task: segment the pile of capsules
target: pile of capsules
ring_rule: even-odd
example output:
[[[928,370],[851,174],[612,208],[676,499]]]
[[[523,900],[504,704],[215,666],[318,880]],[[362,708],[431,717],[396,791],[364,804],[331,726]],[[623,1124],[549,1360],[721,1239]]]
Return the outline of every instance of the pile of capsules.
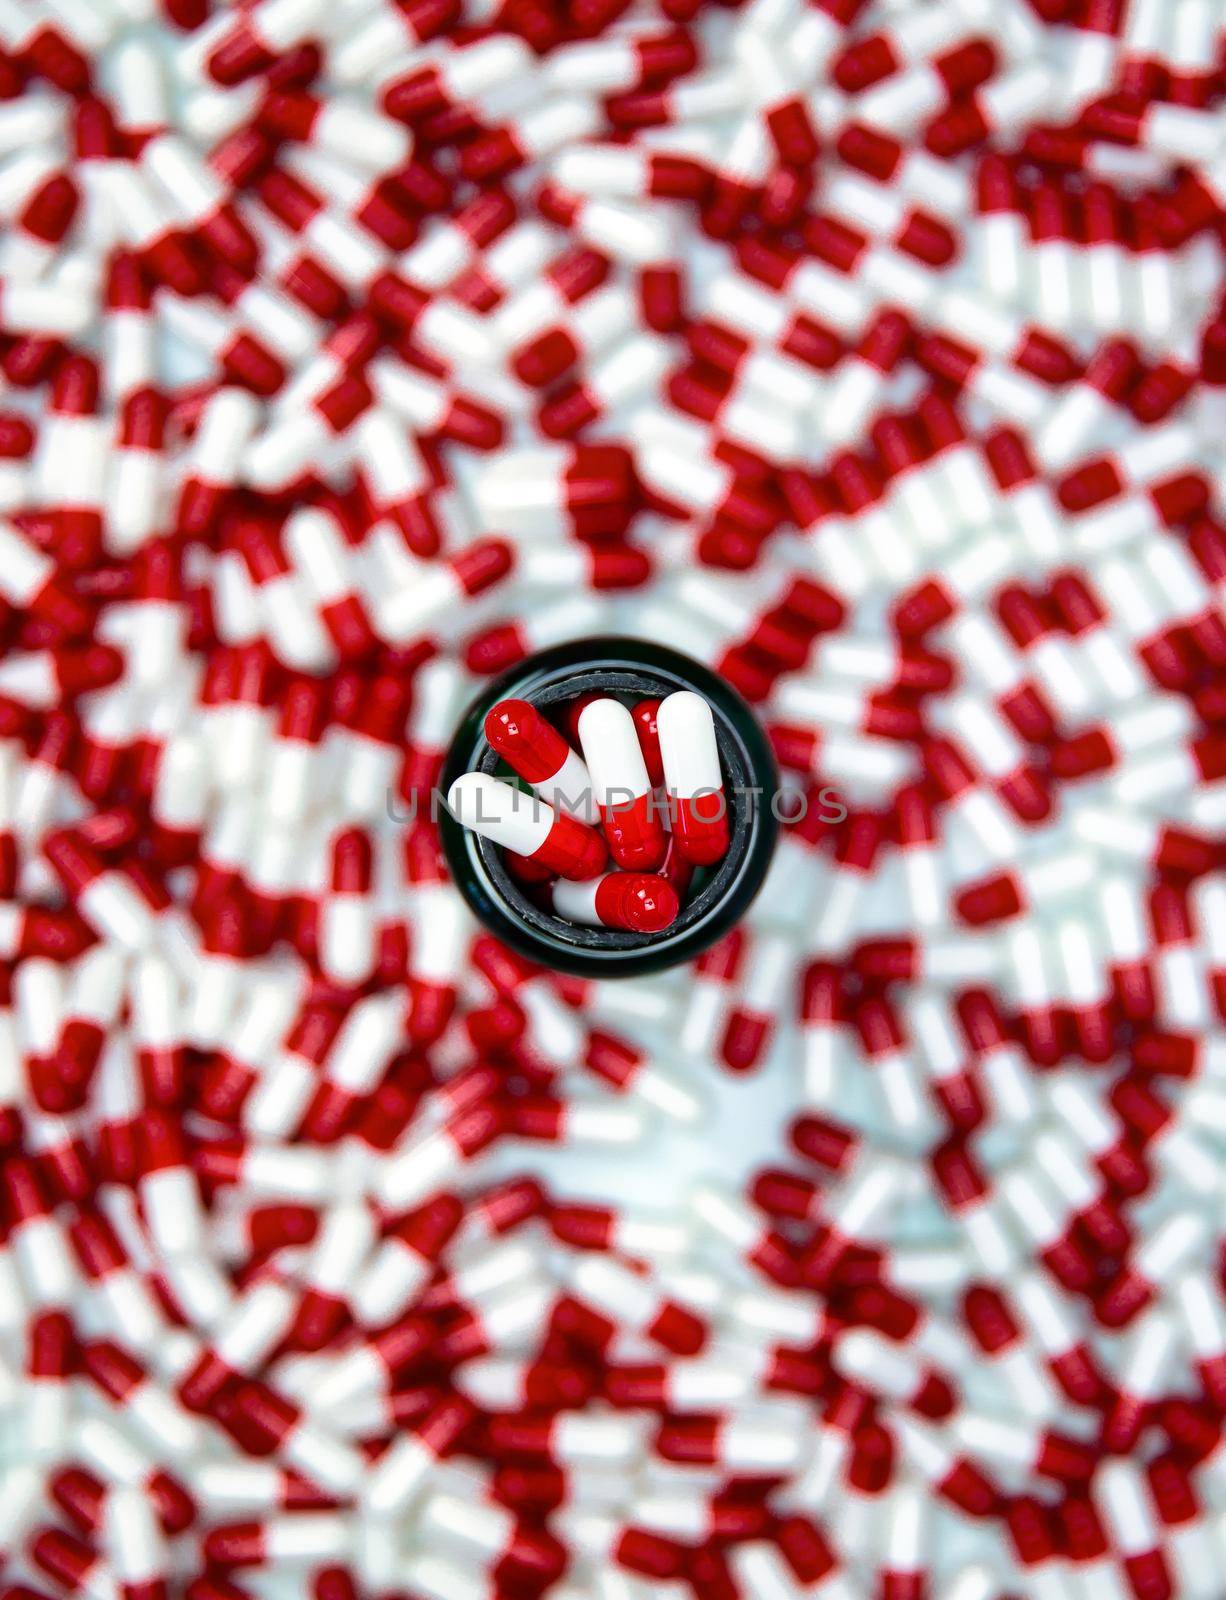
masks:
[[[483,771],[463,774],[451,785],[447,803],[459,822],[501,847],[507,870],[557,917],[571,923],[657,936],[672,926],[693,883],[694,868],[711,868],[727,856],[730,840],[728,805],[712,710],[705,698],[685,690],[628,704],[615,697],[587,694],[563,703],[558,710],[582,754],[547,717],[522,698],[498,701],[485,716],[484,729],[488,744],[535,794]]]
[[[11,1600],[953,1600],[1221,1600],[1226,1569],[1226,572],[1223,7],[1213,0],[0,0],[0,1597]],[[785,771],[793,816],[746,922],[691,967],[596,985],[529,968],[473,924],[444,870],[427,805],[458,715],[489,677],[553,642],[618,632],[666,642],[712,666],[754,703]],[[786,1124],[751,1151],[749,1115],[716,1144],[736,1094]]]

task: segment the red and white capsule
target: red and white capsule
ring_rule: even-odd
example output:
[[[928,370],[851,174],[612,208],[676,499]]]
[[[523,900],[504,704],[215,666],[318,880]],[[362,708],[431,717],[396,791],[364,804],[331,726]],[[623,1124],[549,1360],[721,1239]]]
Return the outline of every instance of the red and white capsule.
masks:
[[[469,772],[456,779],[447,796],[448,807],[460,823],[508,850],[537,861],[562,877],[582,881],[597,876],[608,857],[603,841],[595,831],[550,807],[547,803],[485,773]]]
[[[615,863],[627,871],[649,872],[661,865],[668,844],[632,715],[621,702],[607,697],[594,700],[578,714],[578,731],[599,809],[603,830]]]
[[[509,699],[498,702],[486,715],[484,729],[488,744],[549,804],[592,827],[601,821],[591,774],[581,758],[542,713],[524,699]]]
[[[573,922],[647,934],[663,933],[676,920],[680,907],[677,891],[666,879],[655,875],[633,872],[612,872],[582,883],[559,881],[549,889],[548,895],[555,913]]]
[[[712,710],[704,698],[690,691],[678,691],[662,700],[656,718],[666,788],[672,808],[674,834],[681,854],[697,865],[713,865],[727,853],[730,842],[728,808]]]

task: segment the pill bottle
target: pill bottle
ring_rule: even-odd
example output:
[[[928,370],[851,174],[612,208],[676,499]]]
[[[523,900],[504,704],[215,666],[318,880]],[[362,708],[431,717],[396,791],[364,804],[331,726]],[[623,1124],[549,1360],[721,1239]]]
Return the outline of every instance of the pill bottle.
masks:
[[[770,746],[752,710],[728,683],[699,662],[665,646],[632,638],[599,637],[567,642],[528,657],[486,687],[465,712],[449,748],[439,788],[444,797],[459,774],[474,770],[512,777],[483,734],[486,714],[500,700],[520,697],[554,719],[571,702],[592,692],[612,695],[630,703],[687,689],[703,696],[712,708],[723,773],[731,842],[725,858],[696,879],[675,923],[662,934],[651,935],[569,923],[536,905],[507,871],[499,849],[440,809],[442,842],[455,883],[474,914],[500,940],[533,962],[568,974],[592,978],[618,978],[657,972],[692,960],[731,929],[748,908],[766,876],[778,834],[775,799],[780,779]]]

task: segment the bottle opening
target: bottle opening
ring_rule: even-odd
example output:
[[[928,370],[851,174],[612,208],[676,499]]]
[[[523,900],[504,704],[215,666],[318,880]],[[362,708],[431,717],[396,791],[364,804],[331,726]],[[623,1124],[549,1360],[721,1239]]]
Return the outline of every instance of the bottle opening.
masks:
[[[449,751],[440,787],[445,795],[458,775],[472,770],[507,778],[514,776],[484,736],[485,713],[502,699],[525,699],[561,727],[561,712],[581,697],[596,694],[619,699],[629,707],[687,689],[704,697],[711,707],[723,778],[730,844],[724,857],[710,868],[696,869],[677,919],[662,933],[647,934],[570,922],[538,904],[507,868],[500,847],[461,826],[446,810],[441,815],[442,841],[458,888],[477,917],[500,939],[533,961],[574,975],[612,977],[658,971],[696,958],[739,920],[760,888],[772,856],[778,829],[773,809],[779,779],[772,752],[754,713],[733,687],[702,664],[664,646],[629,638],[602,637],[568,643],[530,657],[486,687],[464,714]]]

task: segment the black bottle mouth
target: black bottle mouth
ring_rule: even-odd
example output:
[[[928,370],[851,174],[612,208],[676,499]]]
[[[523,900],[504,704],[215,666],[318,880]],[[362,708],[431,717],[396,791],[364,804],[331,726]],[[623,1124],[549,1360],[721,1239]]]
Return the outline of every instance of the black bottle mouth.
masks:
[[[510,875],[496,846],[458,823],[444,808],[439,816],[443,845],[457,887],[476,916],[502,941],[536,963],[578,976],[613,978],[657,971],[691,960],[725,934],[744,913],[765,878],[779,830],[775,815],[778,774],[771,749],[751,709],[730,685],[704,665],[666,647],[631,638],[596,637],[554,647],[526,659],[486,687],[464,714],[448,752],[440,784],[444,796],[461,773],[474,770],[491,773],[503,770],[501,759],[484,738],[484,719],[489,709],[503,698],[525,698],[547,715],[582,695],[598,691],[626,699],[661,698],[684,688],[699,693],[711,704],[724,778],[730,845],[724,858],[699,879],[672,926],[660,935],[572,924],[539,907]]]

